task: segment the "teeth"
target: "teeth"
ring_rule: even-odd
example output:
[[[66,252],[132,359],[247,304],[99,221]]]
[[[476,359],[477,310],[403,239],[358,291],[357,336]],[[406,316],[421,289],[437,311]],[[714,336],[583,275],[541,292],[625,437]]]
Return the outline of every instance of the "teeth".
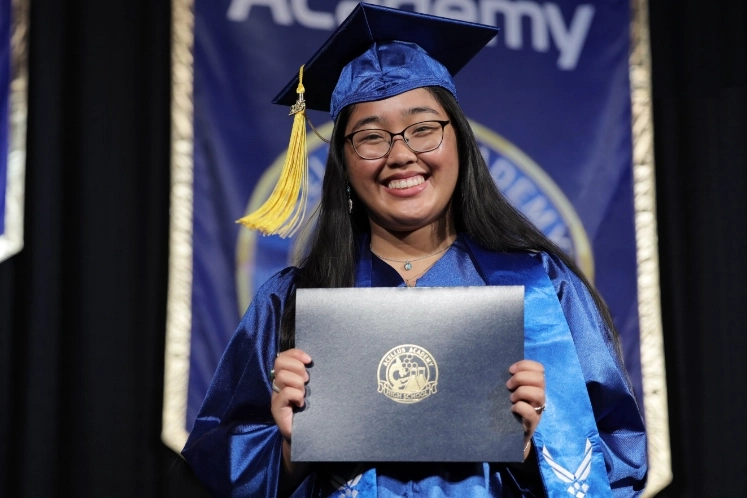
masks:
[[[393,180],[388,184],[388,188],[393,189],[401,189],[410,188],[422,184],[425,180],[423,176],[419,175],[402,180]]]

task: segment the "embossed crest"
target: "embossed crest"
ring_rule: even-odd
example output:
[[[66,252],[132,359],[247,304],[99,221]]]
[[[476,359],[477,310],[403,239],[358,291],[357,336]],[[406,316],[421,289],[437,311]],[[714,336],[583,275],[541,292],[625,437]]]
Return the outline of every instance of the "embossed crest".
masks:
[[[379,363],[377,375],[378,383],[378,392],[399,403],[410,404],[418,402],[437,392],[438,366],[433,356],[425,349],[417,345],[405,344],[393,348],[384,355]]]

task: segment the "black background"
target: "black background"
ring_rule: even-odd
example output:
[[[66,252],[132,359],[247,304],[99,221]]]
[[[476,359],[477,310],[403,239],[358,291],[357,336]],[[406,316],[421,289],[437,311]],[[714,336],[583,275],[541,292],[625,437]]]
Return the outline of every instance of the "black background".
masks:
[[[24,251],[0,264],[0,495],[19,497],[72,496],[148,497],[205,496],[186,465],[160,441],[169,212],[170,4],[164,0],[95,1],[91,0],[31,0],[29,118]],[[674,479],[660,497],[747,497],[746,429],[747,340],[743,314],[747,293],[747,201],[747,16],[744,0],[695,1],[651,0],[655,138],[662,295]]]

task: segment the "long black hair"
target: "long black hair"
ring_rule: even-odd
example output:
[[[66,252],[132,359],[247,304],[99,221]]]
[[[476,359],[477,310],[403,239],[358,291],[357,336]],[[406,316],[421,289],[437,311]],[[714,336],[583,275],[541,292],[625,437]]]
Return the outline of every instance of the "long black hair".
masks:
[[[452,94],[441,87],[426,87],[447,113],[455,131],[458,151],[459,173],[451,207],[457,232],[466,234],[487,250],[499,252],[522,251],[542,251],[555,255],[583,281],[591,294],[608,328],[619,357],[622,357],[619,339],[607,307],[600,295],[584,276],[573,260],[541,232],[522,214],[509,203],[495,185],[468,121]],[[301,266],[296,284],[298,288],[353,287],[354,283],[358,234],[370,231],[367,214],[351,188],[350,194],[355,209],[349,214],[346,168],[344,160],[345,130],[354,104],[342,110],[337,118],[331,139],[317,221],[312,234],[309,251]],[[292,295],[284,311],[281,328],[281,351],[294,346],[295,313],[295,299]]]

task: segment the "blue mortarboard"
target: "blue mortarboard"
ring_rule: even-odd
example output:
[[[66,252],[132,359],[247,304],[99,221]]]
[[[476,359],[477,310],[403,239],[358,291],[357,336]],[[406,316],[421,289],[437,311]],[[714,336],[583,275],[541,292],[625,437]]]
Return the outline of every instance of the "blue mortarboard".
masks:
[[[306,92],[304,96],[307,108],[329,112],[334,120],[342,108],[353,103],[380,100],[423,86],[442,86],[457,96],[452,77],[497,34],[498,29],[494,27],[361,3],[354,10],[305,65],[303,71],[303,81]],[[292,105],[297,101],[298,75],[272,101],[277,104]]]
[[[442,86],[457,97],[452,78],[498,31],[493,27],[360,3],[273,102],[290,106],[294,120],[288,151],[277,185],[266,202],[254,212],[238,220],[247,227],[283,237],[290,236],[302,225],[305,215],[308,192],[308,157],[306,145],[306,108],[330,112],[334,120],[346,105],[385,99],[423,86]]]

